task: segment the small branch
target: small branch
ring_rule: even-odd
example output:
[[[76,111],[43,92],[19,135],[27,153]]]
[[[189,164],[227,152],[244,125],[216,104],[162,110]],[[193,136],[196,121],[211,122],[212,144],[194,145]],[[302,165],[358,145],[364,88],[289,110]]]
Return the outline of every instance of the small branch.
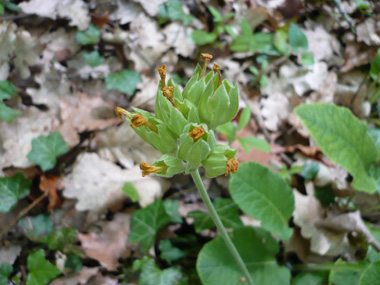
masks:
[[[25,215],[34,207],[48,195],[48,194],[47,190],[46,192],[35,200],[28,206],[19,213],[17,217],[12,220],[8,225],[0,234],[0,239],[10,230],[17,221]]]

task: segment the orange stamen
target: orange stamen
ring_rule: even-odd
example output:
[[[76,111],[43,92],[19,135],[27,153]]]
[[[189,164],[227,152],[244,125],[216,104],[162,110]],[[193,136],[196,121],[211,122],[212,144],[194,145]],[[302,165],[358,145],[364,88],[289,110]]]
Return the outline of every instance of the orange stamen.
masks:
[[[232,158],[227,161],[226,169],[226,173],[225,176],[228,176],[229,172],[236,173],[239,167],[239,162],[234,158]]]
[[[158,131],[156,127],[146,120],[144,116],[137,114],[136,115],[135,114],[131,120],[131,123],[132,121],[131,127],[134,128],[142,126],[146,126],[147,127],[153,131],[157,133],[158,133]]]
[[[203,128],[201,127],[195,127],[192,132],[189,132],[189,136],[193,138],[196,143],[200,138],[201,138],[204,133],[205,135],[205,132]]]
[[[131,113],[130,113],[124,109],[120,107],[115,107],[115,112],[117,116],[121,119],[123,119],[123,115],[122,117],[123,114],[129,117],[131,117]]]
[[[142,171],[142,176],[144,177],[149,174],[152,173],[158,173],[164,171],[169,167],[167,166],[158,166],[148,165],[147,163],[143,162],[140,163],[140,168],[143,172]]]
[[[219,81],[218,82],[218,87],[222,84],[221,75],[220,70],[221,72],[221,68],[220,65],[219,65],[216,63],[214,63],[212,70],[212,71],[216,71],[218,74]]]
[[[180,111],[181,111],[176,104],[172,96],[172,92],[174,92],[174,87],[164,87],[163,90],[163,94],[165,97],[166,98],[171,102],[174,107]]]
[[[161,84],[163,89],[166,85],[166,67],[164,63],[163,65],[158,67],[158,71],[161,79]]]
[[[201,58],[204,62],[204,64],[201,72],[199,76],[199,80],[200,79],[205,75],[207,67],[213,57],[213,56],[207,53],[201,53]]]

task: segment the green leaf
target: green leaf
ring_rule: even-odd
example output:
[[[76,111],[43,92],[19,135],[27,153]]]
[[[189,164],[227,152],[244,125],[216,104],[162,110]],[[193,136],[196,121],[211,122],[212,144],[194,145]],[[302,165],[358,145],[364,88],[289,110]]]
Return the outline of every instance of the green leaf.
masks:
[[[13,271],[13,267],[9,264],[4,262],[4,263],[1,264],[0,269],[0,275],[7,277],[9,277]]]
[[[362,275],[361,276],[359,281],[359,285],[369,285],[378,284],[380,279],[380,260],[379,260],[370,265],[364,270]]]
[[[182,223],[182,218],[178,211],[179,205],[180,204],[176,201],[172,200],[165,200],[164,203],[165,210],[170,219],[170,222],[177,223]]]
[[[67,255],[67,260],[65,264],[65,268],[72,268],[73,271],[78,272],[82,267],[82,262],[79,256],[71,253]]]
[[[121,71],[121,72],[109,74],[106,78],[106,83],[108,91],[109,90],[117,90],[123,93],[125,93],[132,96],[136,89],[138,83],[142,82],[142,79],[139,73],[133,70],[125,69]]]
[[[101,32],[101,31],[99,28],[92,24],[90,24],[89,28],[85,31],[77,31],[76,37],[76,41],[81,45],[89,45],[96,44],[100,38]]]
[[[213,17],[213,21],[216,22],[222,22],[223,20],[222,16],[221,15],[214,7],[210,6],[208,8]]]
[[[55,266],[49,262],[45,258],[45,253],[43,249],[40,249],[30,254],[27,259],[27,264],[29,272],[27,276],[27,285],[37,285],[46,284],[52,280],[56,277],[61,274],[61,271]]]
[[[376,192],[376,183],[374,179],[369,177],[367,173],[371,164],[376,163],[379,159],[379,152],[374,141],[367,131],[367,125],[355,117],[349,109],[331,104],[304,104],[296,108],[295,112],[309,131],[326,156],[332,161],[338,165],[346,169],[354,178],[352,185],[357,189],[365,192],[372,193]]]
[[[301,61],[302,65],[306,66],[310,66],[314,64],[314,60],[313,55],[309,52],[307,52],[302,54]]]
[[[314,273],[306,272],[308,273],[301,273],[296,276],[292,281],[292,284],[295,285],[320,285],[327,284],[327,283],[321,275],[317,273],[312,272]]]
[[[335,196],[331,187],[331,184],[321,187],[316,187],[314,194],[314,195],[321,203],[324,207],[327,207],[335,200]]]
[[[217,213],[219,216],[223,224],[227,228],[237,228],[243,226],[238,213],[238,207],[231,199],[225,198],[217,198],[213,203]],[[188,215],[194,219],[194,224],[196,232],[200,232],[206,229],[211,228],[215,226],[213,220],[212,222],[211,216],[207,213],[199,211],[193,211]]]
[[[215,129],[219,132],[226,135],[228,140],[229,144],[231,144],[231,142],[235,140],[235,136],[236,130],[235,126],[230,122],[227,123],[219,126]]]
[[[290,52],[290,46],[288,43],[288,32],[282,29],[277,29],[276,33],[275,34],[274,45],[277,50],[282,54],[284,55],[288,55]]]
[[[379,152],[380,152],[380,129],[368,129],[368,132],[373,139],[374,140]]]
[[[0,3],[0,15],[4,15],[4,11],[5,13],[4,9],[4,5],[1,1]],[[0,285],[1,283],[1,279],[0,280]],[[1,278],[1,274],[0,277]]]
[[[140,243],[142,251],[147,252],[153,244],[156,236],[157,231],[167,224],[169,223],[170,219],[166,212],[164,205],[161,199],[160,199],[145,208],[134,211],[132,215],[131,228],[131,232],[127,239],[132,242]]]
[[[287,268],[278,266],[276,260],[275,256],[279,250],[278,245],[270,233],[260,228],[245,227],[243,228],[235,229],[231,237],[232,241],[246,265],[252,277],[254,284],[289,284],[290,280],[290,273]],[[198,256],[196,268],[203,284],[208,285],[218,285],[222,284],[237,285],[242,285],[240,280],[242,273],[222,238],[219,236],[209,242],[203,247]]]
[[[133,202],[137,202],[139,199],[139,195],[133,183],[129,182],[126,182],[123,187],[122,190],[131,200]]]
[[[239,122],[238,125],[238,130],[242,130],[249,122],[251,115],[251,110],[249,106],[246,106],[243,110],[240,116]]]
[[[11,11],[13,12],[17,12],[21,11],[21,8],[19,7],[15,4],[5,0],[1,0],[1,2],[5,7],[6,8]]]
[[[23,173],[17,173],[11,177],[0,177],[0,212],[7,212],[11,210],[17,203],[19,199],[25,198],[29,193],[32,182],[24,177]]]
[[[215,42],[218,36],[218,34],[210,32],[210,33],[200,30],[196,30],[191,33],[191,38],[196,45],[200,46],[208,44]]]
[[[175,285],[180,284],[180,280],[182,279],[182,274],[179,269],[173,268],[168,268],[164,270],[160,270],[155,264],[154,260],[151,259],[144,263],[142,267],[142,271],[139,278],[139,284],[144,285]]]
[[[159,15],[160,17],[165,19],[169,19],[172,21],[180,20],[181,21],[186,25],[190,24],[193,19],[194,18],[190,15],[185,14],[183,10],[181,1],[175,0],[169,0],[159,5]]]
[[[355,268],[351,267],[346,267],[344,266],[348,263],[340,259],[338,259],[334,264],[334,265],[331,270],[329,276],[329,284],[340,285],[354,285],[358,284],[359,279],[362,273],[361,269],[356,270]]]
[[[319,170],[319,165],[317,162],[313,161],[313,162],[304,165],[300,174],[300,175],[306,179],[310,180],[314,179],[314,177],[318,174]]]
[[[247,153],[250,153],[250,149],[249,146],[251,146],[261,151],[267,152],[271,152],[271,148],[269,144],[265,141],[256,137],[245,137],[241,138],[238,138],[238,140],[244,149]]]
[[[371,177],[375,180],[376,184],[376,189],[379,194],[380,194],[380,167],[371,166],[371,167],[368,173],[370,177]]]
[[[369,74],[374,81],[379,82],[380,82],[380,48],[379,48],[376,55],[373,59],[371,63],[370,70]]]
[[[12,123],[13,119],[17,116],[19,116],[22,114],[21,111],[15,110],[7,106],[2,102],[0,102],[0,120],[4,121],[8,123]]]
[[[28,153],[27,158],[35,163],[40,166],[43,171],[47,171],[55,167],[57,157],[58,157],[64,154],[69,150],[69,146],[63,139],[61,135],[58,131],[56,131],[47,136],[40,136],[32,140],[32,150]]]
[[[33,217],[26,217],[21,219],[18,223],[18,224],[25,232],[25,233],[29,238],[33,240],[37,240],[43,236],[47,235],[53,231],[53,223],[49,214],[41,214],[40,215]]]
[[[104,62],[104,58],[100,56],[99,52],[98,50],[94,50],[94,51],[86,53],[83,54],[83,57],[87,64],[91,66],[91,67],[95,67],[100,65]]]
[[[51,233],[44,237],[39,239],[38,241],[47,244],[49,249],[54,250],[65,251],[66,247],[70,246],[75,243],[77,234],[77,231],[73,228],[67,227],[62,229],[51,232]]]
[[[15,85],[14,85],[8,81],[0,80],[0,101],[3,101],[4,99],[8,99],[14,95],[16,95],[18,91]]]
[[[299,52],[301,50],[299,49],[307,50],[308,48],[308,41],[306,36],[303,32],[296,24],[292,23],[291,22],[289,29],[289,42],[291,47],[295,52]]]
[[[288,226],[288,221],[292,215],[295,205],[293,191],[281,177],[265,167],[255,162],[249,162],[247,163],[242,163],[237,173],[233,175],[230,181],[230,192],[233,199],[244,212],[254,217],[261,222],[263,228],[273,232],[278,235],[285,241],[292,235],[292,230]]]
[[[170,264],[172,263],[170,262],[177,260],[181,258],[185,255],[183,251],[177,248],[172,246],[171,242],[168,240],[161,240],[159,246],[159,248],[161,252],[161,258],[165,260]]]

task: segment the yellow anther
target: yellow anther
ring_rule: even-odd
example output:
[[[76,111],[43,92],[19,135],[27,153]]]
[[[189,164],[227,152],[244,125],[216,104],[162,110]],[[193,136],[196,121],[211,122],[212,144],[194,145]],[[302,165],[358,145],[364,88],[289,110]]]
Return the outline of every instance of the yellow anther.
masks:
[[[239,162],[234,158],[232,158],[228,160],[226,166],[226,172],[225,176],[228,176],[229,172],[236,173],[239,167]]]
[[[199,140],[205,132],[203,128],[201,127],[195,127],[192,132],[189,132],[189,136],[193,138],[195,142]]]
[[[131,127],[134,128],[142,126],[146,126],[147,127],[153,131],[157,133],[158,133],[158,131],[156,127],[146,120],[144,116],[137,114],[136,115],[135,114],[131,120],[131,123],[132,121]]]
[[[130,113],[124,109],[120,107],[115,107],[115,112],[117,116],[121,119],[123,118],[122,116],[123,114],[129,117],[131,117],[131,113]]]
[[[171,87],[164,87],[163,89],[163,93],[164,97],[168,99],[172,104],[174,107],[180,111],[181,111],[176,104],[173,98],[172,94],[174,91],[174,87],[170,86]]]
[[[199,80],[200,79],[205,75],[207,67],[213,57],[213,56],[207,53],[201,53],[201,58],[204,62],[204,64],[201,72],[199,76]]]
[[[143,162],[140,163],[140,168],[143,172],[142,171],[142,176],[144,177],[149,174],[152,173],[157,173],[165,171],[168,167],[169,166],[158,166],[148,165],[147,163]]]
[[[220,70],[221,72],[221,68],[220,65],[219,65],[216,63],[214,63],[212,70],[213,71],[217,72],[218,74],[218,79],[219,79],[218,83],[218,87],[222,84],[221,75]]]
[[[163,65],[158,67],[158,71],[161,79],[161,84],[163,89],[166,85],[166,67],[164,63]]]

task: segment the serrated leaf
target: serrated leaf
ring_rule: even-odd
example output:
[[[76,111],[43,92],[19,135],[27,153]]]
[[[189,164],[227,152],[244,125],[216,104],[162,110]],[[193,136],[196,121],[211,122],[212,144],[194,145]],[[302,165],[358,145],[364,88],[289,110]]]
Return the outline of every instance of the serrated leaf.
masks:
[[[238,138],[238,140],[244,149],[247,153],[250,153],[250,149],[249,146],[251,146],[261,151],[267,152],[271,152],[271,148],[269,144],[265,141],[256,137],[245,137],[241,138]]]
[[[45,252],[42,248],[30,254],[27,259],[27,264],[29,272],[27,276],[27,285],[37,285],[46,284],[50,281],[56,277],[61,274],[61,271],[55,266],[49,262],[45,258]]]
[[[233,199],[242,210],[246,213],[253,216],[261,222],[263,228],[273,232],[278,235],[285,241],[292,235],[292,229],[288,227],[288,221],[292,215],[295,205],[293,191],[281,177],[267,168],[255,162],[249,162],[241,164],[236,174],[232,175],[230,182],[230,192]]]
[[[13,119],[17,116],[19,116],[22,114],[21,111],[15,110],[7,106],[2,102],[0,102],[0,120],[4,121],[8,123],[12,123]]]
[[[182,274],[179,269],[173,268],[169,268],[161,270],[156,266],[154,260],[150,259],[142,265],[142,271],[139,278],[139,284],[144,285],[175,285],[179,284],[182,278]]]
[[[291,47],[295,52],[299,52],[301,50],[299,49],[307,50],[308,48],[308,41],[306,36],[303,32],[296,24],[292,23],[291,22],[289,29],[289,42]]]
[[[92,24],[91,23],[89,27],[87,30],[83,31],[78,31],[76,35],[76,41],[81,45],[87,45],[96,44],[100,38],[101,32],[101,31],[99,28]]]
[[[142,81],[141,77],[139,73],[133,70],[126,69],[117,73],[113,73],[109,74],[106,78],[106,83],[108,91],[109,90],[117,90],[123,93],[125,93],[132,96],[136,89],[138,83]]]
[[[213,203],[216,210],[223,224],[227,228],[235,228],[243,226],[238,213],[238,207],[231,199],[223,198],[217,198]],[[194,224],[196,232],[200,232],[206,229],[211,228],[215,226],[211,216],[207,213],[199,211],[194,211],[188,214],[194,219]]]
[[[296,108],[295,112],[309,131],[325,155],[332,161],[338,165],[346,169],[354,178],[352,184],[356,189],[373,194],[376,190],[376,184],[374,179],[369,177],[367,173],[371,164],[376,163],[379,159],[379,152],[374,141],[367,131],[367,125],[355,117],[349,109],[331,104],[304,104]]]
[[[10,82],[5,80],[0,80],[0,101],[3,101],[4,99],[8,99],[14,95],[18,94],[17,93],[17,87]]]
[[[23,229],[25,233],[30,239],[37,240],[43,236],[47,235],[53,231],[53,223],[51,219],[50,215],[44,214],[40,214],[40,215],[33,217],[26,217],[21,219],[18,223],[19,226]]]
[[[238,125],[238,129],[241,130],[248,124],[251,116],[251,110],[249,106],[246,106],[243,110],[240,116],[240,117]]]
[[[104,62],[104,58],[100,56],[99,51],[95,50],[94,51],[86,53],[83,54],[83,57],[87,64],[88,64],[92,67],[95,67],[100,65]]]
[[[179,205],[180,204],[176,201],[172,200],[165,200],[164,203],[165,210],[170,219],[171,222],[176,223],[182,223],[182,218],[178,211]]]
[[[361,276],[359,281],[359,285],[369,285],[378,284],[380,279],[380,260],[379,260],[368,266],[363,272]]]
[[[161,252],[161,258],[165,260],[170,264],[172,263],[170,262],[177,260],[181,258],[185,255],[183,251],[175,247],[173,247],[170,241],[171,240],[161,240],[159,246],[159,248]]]
[[[17,203],[19,199],[25,198],[29,193],[32,182],[24,177],[23,173],[17,173],[11,177],[0,177],[0,212],[7,212],[11,210]]]
[[[218,35],[217,33],[212,33],[214,32],[209,33],[201,30],[196,30],[191,33],[191,38],[196,45],[200,46],[213,43],[217,39]]]
[[[40,166],[43,171],[47,171],[55,167],[57,157],[58,157],[64,154],[69,150],[69,146],[63,139],[61,135],[58,131],[56,131],[47,136],[40,136],[32,140],[32,150],[28,153],[27,158],[35,163]]]
[[[133,183],[129,182],[126,182],[123,187],[122,190],[131,200],[133,202],[137,202],[139,199],[139,195]]]
[[[161,199],[160,199],[145,208],[134,211],[132,215],[131,226],[131,232],[128,237],[128,241],[139,243],[142,251],[147,252],[153,244],[156,236],[157,231],[167,224],[168,224],[170,220],[167,214],[163,203]]]
[[[243,228],[235,229],[231,237],[232,241],[246,265],[252,277],[254,284],[289,284],[290,280],[290,273],[287,268],[278,266],[276,260],[275,256],[279,250],[277,242],[271,237],[270,233],[260,228],[245,227]],[[240,280],[242,273],[226,245],[223,239],[219,236],[206,244],[199,253],[196,268],[203,284],[208,285],[217,285],[221,284],[238,285],[243,284]]]

